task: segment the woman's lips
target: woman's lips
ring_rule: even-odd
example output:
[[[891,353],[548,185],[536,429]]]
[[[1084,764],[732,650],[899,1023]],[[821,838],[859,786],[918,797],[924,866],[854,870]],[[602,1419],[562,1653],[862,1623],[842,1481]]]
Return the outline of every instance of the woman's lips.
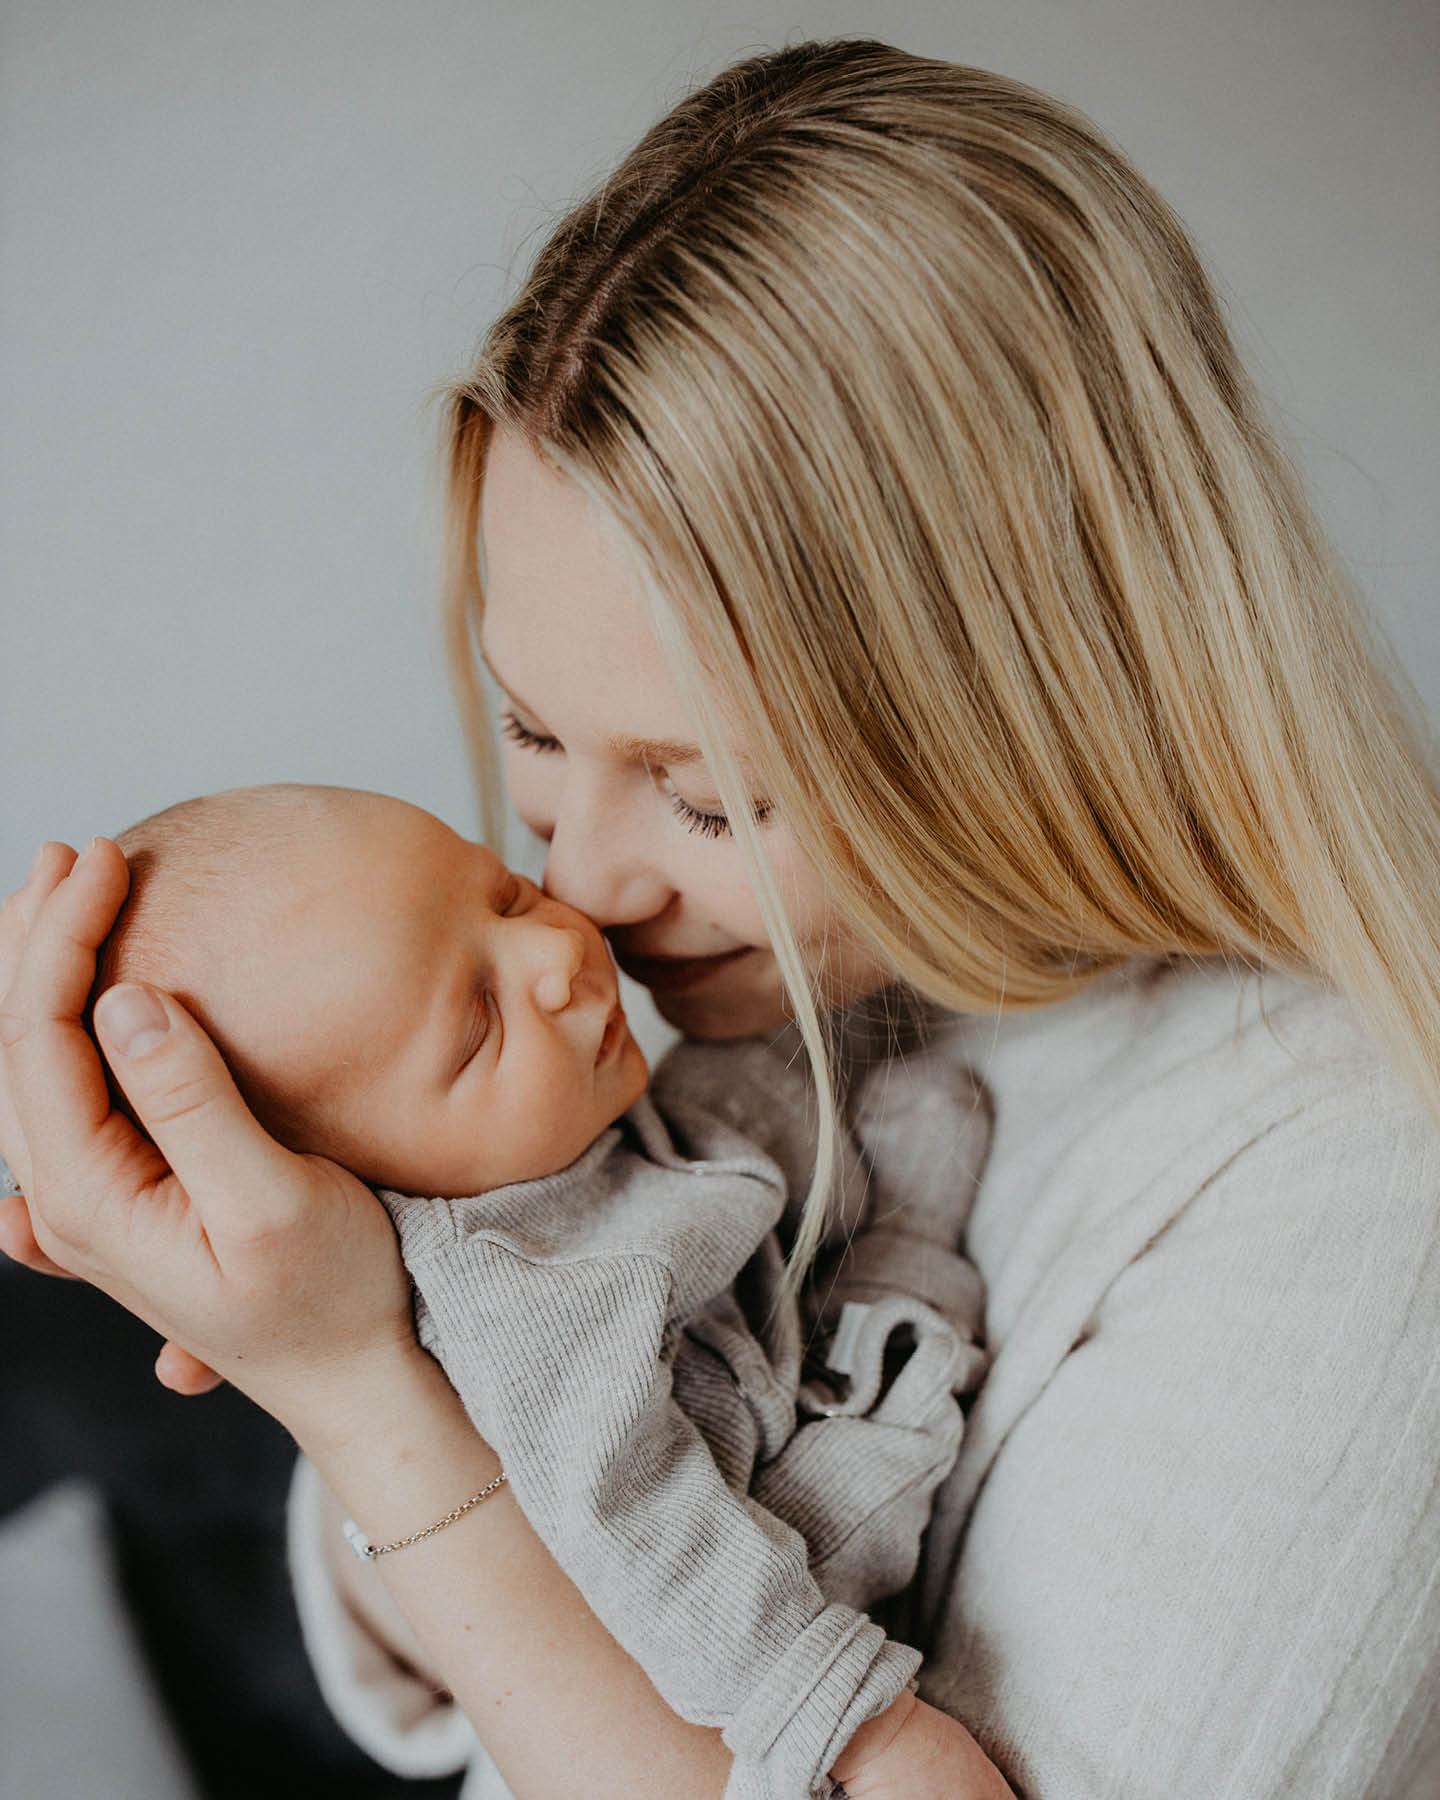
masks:
[[[616,952],[617,963],[626,974],[653,992],[677,992],[691,989],[751,953],[751,947],[746,946],[734,951],[705,957],[637,956]]]

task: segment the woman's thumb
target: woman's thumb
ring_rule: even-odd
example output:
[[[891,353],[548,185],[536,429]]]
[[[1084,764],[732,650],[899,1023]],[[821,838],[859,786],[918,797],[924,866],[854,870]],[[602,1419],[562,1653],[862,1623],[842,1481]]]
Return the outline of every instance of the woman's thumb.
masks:
[[[100,1045],[136,1116],[203,1217],[243,1194],[250,1226],[270,1227],[282,1220],[255,1216],[268,1202],[285,1214],[291,1209],[284,1176],[294,1159],[260,1127],[246,1106],[214,1044],[175,997],[141,983],[123,983],[107,990],[94,1005],[94,1027]]]

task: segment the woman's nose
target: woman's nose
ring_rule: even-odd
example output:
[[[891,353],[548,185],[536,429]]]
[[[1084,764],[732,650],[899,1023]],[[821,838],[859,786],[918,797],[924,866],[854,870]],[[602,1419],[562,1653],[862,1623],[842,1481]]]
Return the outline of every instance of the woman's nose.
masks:
[[[673,896],[668,883],[652,859],[644,833],[634,823],[612,811],[574,812],[559,815],[550,829],[543,881],[545,892],[587,914],[602,928],[638,923],[659,915]]]

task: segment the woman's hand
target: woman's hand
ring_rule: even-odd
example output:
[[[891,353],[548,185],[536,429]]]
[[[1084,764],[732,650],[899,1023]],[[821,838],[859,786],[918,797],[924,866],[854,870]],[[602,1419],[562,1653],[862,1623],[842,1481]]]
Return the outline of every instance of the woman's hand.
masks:
[[[8,1204],[4,1245],[30,1265],[91,1280],[173,1341],[162,1360],[176,1385],[194,1387],[209,1369],[233,1382],[298,1434],[313,1420],[342,1430],[348,1408],[360,1426],[368,1375],[397,1357],[416,1355],[408,1288],[389,1221],[369,1190],[333,1163],[289,1153],[270,1138],[247,1111],[214,1046],[174,998],[132,983],[112,990],[95,1007],[95,1034],[148,1139],[112,1107],[102,1065],[82,1022],[99,945],[123,902],[129,876],[117,846],[98,839],[80,856],[51,845],[0,926],[0,976],[8,987],[0,1015],[0,1146],[26,1197]]]
[[[17,974],[28,931],[42,901],[74,865],[75,852],[59,842],[43,845],[23,886],[8,897],[0,911],[0,997],[8,992]],[[0,1196],[0,1252],[36,1272],[65,1279],[75,1279],[39,1249],[23,1193]],[[211,1391],[223,1378],[176,1344],[165,1342],[157,1356],[156,1375],[161,1384],[180,1394],[193,1395]],[[28,1157],[12,1104],[3,1058],[0,1054],[0,1154],[23,1188],[28,1184]]]
[[[7,996],[17,977],[27,936],[41,902],[70,869],[76,859],[74,851],[61,843],[48,843],[41,848],[23,885],[7,897],[0,911],[0,996]],[[23,1190],[28,1184],[28,1154],[15,1112],[2,1057],[0,1053],[0,1153]],[[31,1239],[31,1254],[17,1258],[37,1266],[44,1258]],[[0,999],[0,1052],[4,1042],[4,1002]],[[42,1272],[63,1276],[67,1273],[53,1265]],[[16,1248],[23,1246],[25,1234],[21,1232]]]

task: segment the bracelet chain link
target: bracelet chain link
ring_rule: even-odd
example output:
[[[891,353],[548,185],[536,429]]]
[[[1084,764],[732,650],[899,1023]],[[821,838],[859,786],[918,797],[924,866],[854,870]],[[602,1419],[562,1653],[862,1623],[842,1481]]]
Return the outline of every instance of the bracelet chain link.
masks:
[[[452,1525],[496,1491],[507,1480],[503,1469],[496,1477],[463,1503],[429,1526],[409,1536],[380,1545],[372,1544],[353,1519],[346,1520],[343,1527],[344,1534],[354,1553],[360,1560],[368,1562],[381,1555],[404,1549],[422,1541]]]

